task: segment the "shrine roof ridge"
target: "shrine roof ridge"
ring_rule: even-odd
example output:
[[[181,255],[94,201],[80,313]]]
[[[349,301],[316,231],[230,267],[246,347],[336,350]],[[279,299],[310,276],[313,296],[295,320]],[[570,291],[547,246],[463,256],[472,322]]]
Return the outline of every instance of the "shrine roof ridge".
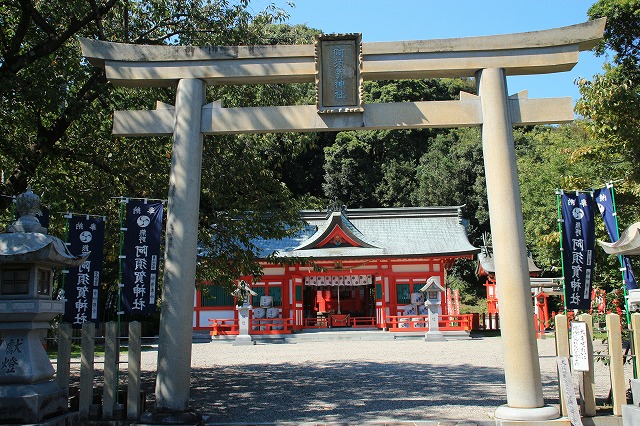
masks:
[[[458,206],[437,206],[419,207],[363,208],[345,209],[346,216],[351,219],[360,218],[406,217],[433,216],[454,216],[461,217],[461,209],[467,205],[462,205]],[[301,218],[305,220],[310,219],[323,219],[327,217],[327,210],[302,210],[300,213]]]

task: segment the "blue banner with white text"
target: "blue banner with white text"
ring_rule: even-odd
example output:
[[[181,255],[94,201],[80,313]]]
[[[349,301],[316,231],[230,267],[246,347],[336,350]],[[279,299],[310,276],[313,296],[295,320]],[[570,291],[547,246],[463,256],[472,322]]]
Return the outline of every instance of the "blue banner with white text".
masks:
[[[160,248],[163,213],[163,202],[150,202],[143,200],[129,200],[126,209],[125,230],[124,230],[122,290],[121,296],[122,306],[125,313],[134,314],[151,315],[155,313],[157,304],[157,283],[159,270]]]
[[[577,309],[588,310],[591,306],[591,293],[594,268],[594,253],[595,237],[594,214],[594,202],[590,193],[563,193],[561,197],[561,207],[563,223],[563,249],[565,296],[566,305],[568,309]]]
[[[614,211],[612,189],[608,186],[594,191],[594,199],[598,206],[600,212],[605,224],[611,242],[615,242],[619,239],[616,213]],[[629,257],[620,255],[619,257],[620,261],[623,266],[623,278],[624,284],[627,290],[638,288],[632,269]]]
[[[64,287],[64,293],[62,297],[65,301],[65,310],[62,321],[71,323],[73,328],[81,328],[82,324],[86,322],[99,323],[101,311],[100,290],[102,276],[105,221],[103,217],[99,217],[83,215],[72,215],[69,219],[69,230],[67,238],[67,244],[70,251],[73,255],[80,256],[89,252],[89,256],[83,264],[78,267],[70,268],[65,276]]]

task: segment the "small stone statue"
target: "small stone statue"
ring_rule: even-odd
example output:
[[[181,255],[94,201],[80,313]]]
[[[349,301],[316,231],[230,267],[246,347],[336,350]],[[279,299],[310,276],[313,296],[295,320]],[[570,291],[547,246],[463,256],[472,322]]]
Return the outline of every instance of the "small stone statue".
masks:
[[[236,301],[237,306],[241,306],[248,301],[250,296],[255,296],[258,294],[251,290],[249,283],[244,280],[240,280],[232,293],[237,299],[237,303]]]

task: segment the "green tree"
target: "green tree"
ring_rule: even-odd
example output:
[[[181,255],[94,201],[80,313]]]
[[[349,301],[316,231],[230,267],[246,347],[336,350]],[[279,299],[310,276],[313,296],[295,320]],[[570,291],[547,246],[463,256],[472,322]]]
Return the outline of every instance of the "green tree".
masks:
[[[431,143],[428,151],[420,158],[417,170],[417,176],[418,184],[413,196],[414,203],[420,205],[465,205],[464,214],[470,221],[470,238],[473,244],[479,245],[483,234],[489,231],[489,220],[484,172],[481,136],[479,129],[470,128],[452,129],[446,134],[439,134]]]
[[[538,265],[552,276],[559,276],[561,271],[557,205],[555,190],[589,190],[601,187],[614,176],[623,176],[632,169],[632,164],[619,154],[609,151],[609,156],[605,159],[593,153],[603,153],[602,146],[606,144],[592,137],[584,121],[578,121],[573,124],[554,127],[550,126],[539,126],[527,131],[523,130],[516,132],[516,142],[520,183],[526,239]],[[596,248],[595,267],[595,286],[609,290],[621,284],[617,258],[607,256],[602,249]],[[609,240],[603,223],[596,210],[596,239]],[[619,206],[621,226],[625,224],[629,211],[624,204]]]
[[[115,138],[111,136],[111,117],[114,110],[154,109],[156,100],[174,103],[175,88],[140,89],[116,88],[107,83],[102,69],[95,68],[82,59],[76,38],[80,36],[109,41],[149,44],[231,45],[303,42],[308,43],[317,31],[303,26],[294,27],[275,24],[286,17],[285,12],[270,5],[263,11],[252,13],[248,0],[184,1],[154,0],[150,1],[40,2],[9,0],[0,6],[0,165],[4,177],[0,186],[4,221],[8,220],[10,197],[24,191],[29,183],[54,212],[70,211],[108,215],[108,225],[117,223],[118,204],[111,196],[166,198],[171,147],[171,138]],[[282,235],[283,229],[294,229],[298,222],[292,213],[300,207],[284,183],[287,162],[314,145],[314,135],[256,135],[243,137],[206,137],[205,144],[202,207],[203,253],[212,257],[203,259],[219,270],[209,269],[208,276],[224,278],[253,270],[256,253],[248,242],[253,238]],[[208,88],[208,99],[222,99],[225,105],[279,105],[310,102],[312,95],[311,85],[266,85],[253,87]],[[107,268],[105,281],[112,285],[116,283],[117,246],[118,242],[116,225],[107,226]],[[216,250],[213,242],[232,241],[227,251]],[[52,233],[61,233],[61,223],[54,221]],[[258,221],[269,210],[271,220]]]
[[[608,17],[603,40],[594,50],[599,55],[613,52],[613,62],[604,65],[604,73],[594,76],[593,80],[582,79],[578,81],[581,96],[576,105],[576,111],[588,120],[589,128],[596,138],[602,141],[595,154],[605,156],[612,151],[637,164],[640,159],[640,136],[637,130],[640,126],[639,104],[640,94],[640,1],[636,0],[619,1],[615,0],[599,0],[588,11],[590,19]],[[625,180],[624,187],[637,196],[640,192],[640,173],[636,167],[624,176]],[[637,209],[640,205],[637,200],[634,204]]]
[[[337,199],[352,207],[404,206],[411,204],[411,194],[416,186],[415,166],[422,155],[428,151],[431,139],[436,135],[447,131],[440,129],[422,129],[414,130],[354,131],[340,132],[332,145],[325,148],[325,159],[324,170],[325,176],[324,193],[327,199]],[[467,79],[426,79],[422,80],[377,81],[366,82],[363,86],[363,98],[366,103],[450,100],[456,99],[461,91],[471,92],[475,90],[471,81]]]
[[[152,106],[155,98],[165,100],[172,97],[168,90],[161,96],[153,91],[138,102],[141,92],[119,91],[107,85],[103,70],[92,67],[82,59],[76,37],[81,36],[104,40],[151,44],[175,43],[212,44],[232,44],[249,43],[259,38],[265,27],[284,16],[282,11],[271,8],[254,16],[248,10],[248,0],[204,2],[197,1],[175,2],[166,0],[117,2],[112,0],[98,2],[72,1],[33,2],[8,0],[0,8],[0,142],[1,149],[0,164],[4,177],[0,187],[0,192],[7,197],[25,191],[28,183],[36,187],[44,181],[45,168],[58,162],[66,167],[58,171],[67,184],[82,181],[81,188],[67,187],[68,192],[95,192],[103,185],[121,184],[120,191],[134,192],[133,176],[130,182],[122,182],[118,168],[127,164],[135,165],[135,151],[127,149],[134,157],[134,162],[129,158],[123,163],[116,163],[109,135],[102,123],[109,123],[112,110],[137,107],[142,103]],[[0,207],[7,209],[10,199],[2,197]],[[86,171],[93,179],[77,176],[78,171]]]

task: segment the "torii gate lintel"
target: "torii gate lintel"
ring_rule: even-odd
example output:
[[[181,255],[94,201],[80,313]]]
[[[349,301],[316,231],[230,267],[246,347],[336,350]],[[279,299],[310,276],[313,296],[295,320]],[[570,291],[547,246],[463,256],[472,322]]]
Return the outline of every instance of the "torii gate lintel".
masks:
[[[315,105],[225,108],[219,104],[207,104],[202,107],[201,132],[206,135],[256,133],[312,132],[358,130],[380,130],[434,128],[478,127],[483,124],[480,97],[462,92],[458,101],[431,101],[365,104],[363,113],[335,114],[318,114]],[[513,126],[566,123],[574,120],[571,97],[531,99],[523,92],[509,97],[509,112]],[[145,136],[172,136],[175,107],[162,103],[155,110],[119,111],[114,112],[113,135],[118,136],[140,137]]]

